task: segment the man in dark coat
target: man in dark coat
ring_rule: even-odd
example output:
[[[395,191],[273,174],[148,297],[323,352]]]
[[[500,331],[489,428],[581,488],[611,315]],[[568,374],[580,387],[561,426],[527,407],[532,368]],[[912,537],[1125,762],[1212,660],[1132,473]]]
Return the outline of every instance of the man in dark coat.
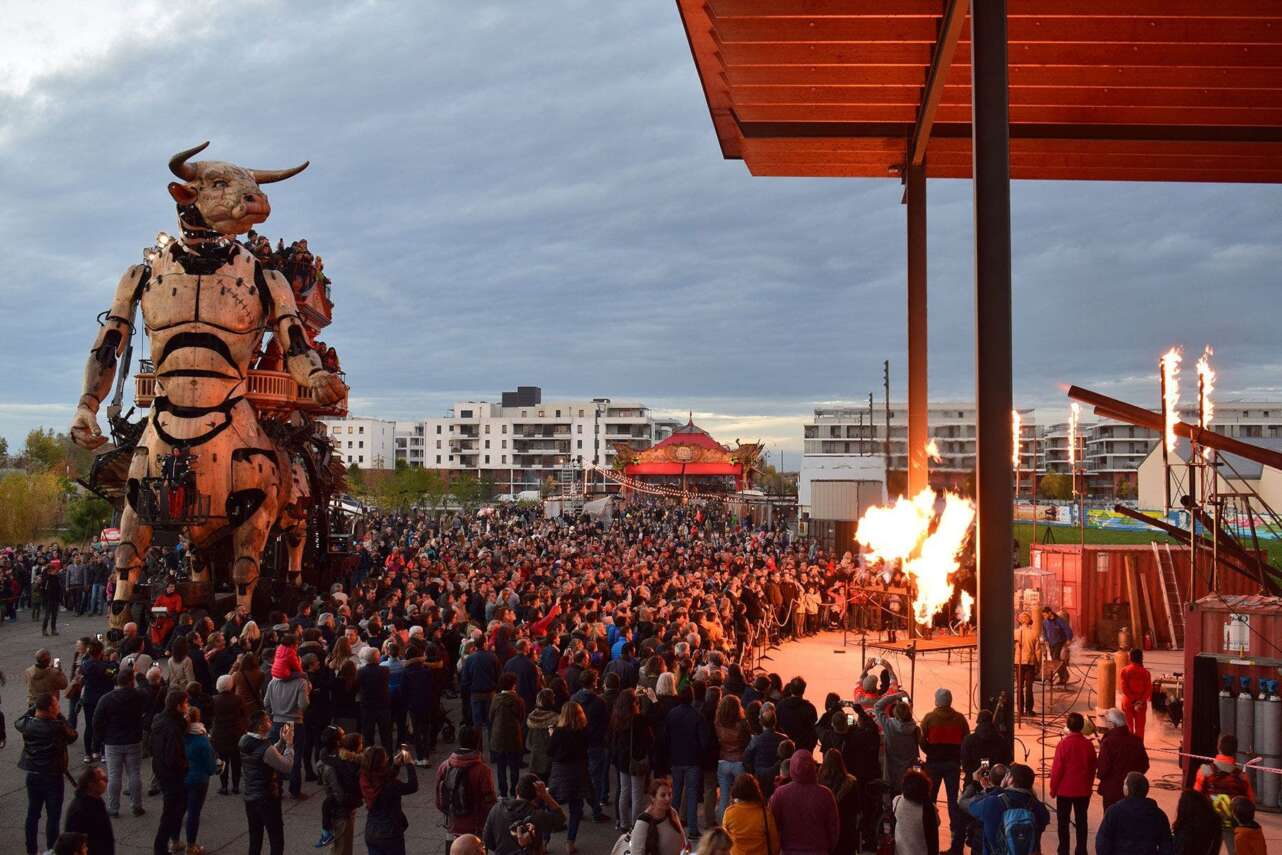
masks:
[[[785,688],[784,696],[776,706],[779,730],[792,739],[797,748],[812,751],[819,740],[816,727],[818,716],[815,706],[804,698],[806,683],[801,677],[794,677]]]
[[[61,715],[58,696],[51,693],[43,693],[36,698],[34,707],[16,720],[15,729],[23,735],[24,743],[18,766],[27,773],[26,780],[28,807],[25,826],[26,848],[29,855],[36,855],[38,850],[37,835],[42,807],[46,812],[46,845],[51,849],[59,834],[59,823],[64,797],[64,776],[68,767],[67,745],[77,740],[77,734]]]
[[[1132,772],[1126,776],[1124,783],[1125,796],[1106,811],[1096,835],[1096,855],[1172,855],[1173,849],[1172,833],[1167,816],[1148,795],[1149,783],[1142,773]]]
[[[1109,709],[1105,717],[1109,727],[1101,739],[1097,764],[1098,788],[1105,811],[1123,798],[1124,781],[1131,772],[1146,773],[1149,768],[1149,758],[1143,742],[1127,728],[1125,716],[1120,709]]]
[[[664,737],[673,780],[673,794],[672,807],[680,814],[684,808],[685,831],[691,835],[698,835],[697,808],[700,800],[703,775],[702,760],[713,738],[708,722],[693,706],[693,693],[688,685],[680,689],[677,705],[667,714],[663,723]]]
[[[88,855],[115,855],[114,830],[103,799],[108,783],[106,770],[100,766],[88,766],[78,778],[76,794],[68,808],[64,825],[66,831],[84,833],[88,839]]]
[[[185,691],[172,691],[166,696],[164,712],[156,716],[152,723],[150,739],[153,773],[160,788],[163,800],[162,813],[153,843],[154,855],[168,855],[170,843],[179,838],[186,802],[185,780],[187,763],[184,740],[187,730],[187,715],[189,707],[189,697]]]
[[[92,719],[96,738],[103,744],[108,778],[107,803],[106,808],[110,816],[118,815],[122,785],[127,776],[134,817],[140,816],[145,812],[142,806],[143,793],[141,771],[143,730],[150,703],[149,694],[135,686],[136,677],[130,668],[119,672],[116,677],[116,688],[106,694],[96,705]]]
[[[515,674],[517,678],[516,692],[524,702],[527,710],[534,710],[537,694],[540,687],[539,670],[529,656],[530,645],[528,640],[522,639],[516,642],[514,655],[503,665],[503,672]]]

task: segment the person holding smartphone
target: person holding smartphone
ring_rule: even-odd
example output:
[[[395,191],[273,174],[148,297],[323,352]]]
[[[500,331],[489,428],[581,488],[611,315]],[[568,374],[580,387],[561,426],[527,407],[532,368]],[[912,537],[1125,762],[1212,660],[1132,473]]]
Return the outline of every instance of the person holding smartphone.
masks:
[[[391,757],[380,744],[365,749],[361,762],[360,787],[368,813],[365,828],[365,841],[370,855],[405,855],[406,850],[404,833],[409,823],[402,809],[401,797],[418,792],[418,780],[413,755],[408,746],[402,744]],[[398,775],[401,769],[405,770],[407,780],[401,781]]]

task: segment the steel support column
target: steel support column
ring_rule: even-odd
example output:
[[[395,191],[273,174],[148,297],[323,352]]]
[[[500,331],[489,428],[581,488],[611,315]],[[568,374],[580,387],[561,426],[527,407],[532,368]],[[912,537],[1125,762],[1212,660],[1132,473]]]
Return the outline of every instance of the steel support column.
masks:
[[[925,166],[909,166],[905,170],[907,221],[907,335],[908,365],[908,460],[907,491],[909,496],[915,496],[928,485],[929,462],[925,447],[928,440],[928,388],[927,235],[926,186]]]
[[[975,0],[971,9],[972,33],[973,162],[975,237],[977,450],[977,520],[979,688],[980,705],[990,707],[1003,691],[1013,704],[1013,647],[1012,476],[1010,415],[1012,407],[1012,342],[1007,21],[1006,0]]]

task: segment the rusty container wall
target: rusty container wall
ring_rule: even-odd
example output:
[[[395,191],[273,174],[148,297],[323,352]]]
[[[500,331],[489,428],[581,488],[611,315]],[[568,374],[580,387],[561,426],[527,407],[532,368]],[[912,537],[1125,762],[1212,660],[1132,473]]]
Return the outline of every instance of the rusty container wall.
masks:
[[[1116,644],[1116,629],[1131,624],[1129,608],[1130,593],[1126,575],[1126,556],[1132,556],[1135,561],[1141,621],[1145,630],[1152,633],[1155,647],[1170,648],[1170,631],[1163,599],[1163,587],[1151,545],[1054,544],[1033,544],[1030,550],[1030,560],[1034,565],[1056,573],[1062,589],[1062,604],[1069,614],[1075,634],[1085,636],[1087,643],[1107,649]],[[1260,585],[1245,576],[1222,568],[1216,581],[1221,594],[1257,594]],[[1169,556],[1174,566],[1181,604],[1187,602],[1187,580],[1190,557],[1189,549],[1171,547]],[[1199,553],[1199,572],[1207,579],[1212,564],[1211,555]],[[1120,603],[1121,622],[1105,617],[1106,605]],[[1152,616],[1152,626],[1144,609],[1142,590],[1146,584]],[[1159,544],[1163,562],[1169,572],[1166,549]],[[1132,628],[1136,640],[1143,637]]]
[[[1186,615],[1186,642],[1184,652],[1184,674],[1185,678],[1183,736],[1182,744],[1189,753],[1208,755],[1212,753],[1218,727],[1218,709],[1213,720],[1201,711],[1215,708],[1215,704],[1193,708],[1199,695],[1205,702],[1220,691],[1225,677],[1230,677],[1234,695],[1242,677],[1250,678],[1252,694],[1259,694],[1259,679],[1278,679],[1282,673],[1282,598],[1221,593],[1202,598],[1189,606]],[[1245,650],[1231,650],[1226,643],[1225,628],[1231,615],[1246,616],[1251,627],[1239,636],[1245,640]],[[1209,661],[1214,661],[1214,681],[1212,685],[1203,684],[1210,679],[1210,668],[1198,666]],[[1199,763],[1185,759],[1185,772]],[[1193,733],[1201,721],[1206,733]]]

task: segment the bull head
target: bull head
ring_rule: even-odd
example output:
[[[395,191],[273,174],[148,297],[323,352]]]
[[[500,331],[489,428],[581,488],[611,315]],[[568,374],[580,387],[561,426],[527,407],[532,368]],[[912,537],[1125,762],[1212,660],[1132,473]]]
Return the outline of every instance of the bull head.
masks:
[[[180,208],[180,217],[185,227],[205,228],[227,236],[241,234],[266,220],[270,213],[270,204],[260,185],[284,180],[304,170],[309,162],[284,170],[255,170],[220,161],[188,162],[190,158],[202,151],[210,144],[206,142],[176,154],[168,161],[171,172],[185,183],[171,182],[167,187]]]

